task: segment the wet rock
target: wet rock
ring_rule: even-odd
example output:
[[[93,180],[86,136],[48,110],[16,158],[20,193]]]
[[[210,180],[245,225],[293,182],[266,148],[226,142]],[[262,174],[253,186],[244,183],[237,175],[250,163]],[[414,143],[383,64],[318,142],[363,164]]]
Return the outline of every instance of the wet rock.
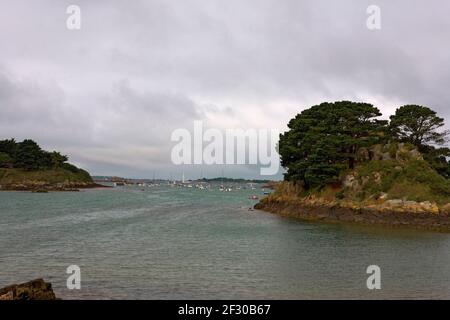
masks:
[[[441,207],[440,212],[442,214],[450,216],[450,203],[447,204]]]
[[[54,294],[51,284],[46,282],[42,279],[37,279],[26,283],[16,284],[0,289],[0,300],[56,300],[55,292]]]

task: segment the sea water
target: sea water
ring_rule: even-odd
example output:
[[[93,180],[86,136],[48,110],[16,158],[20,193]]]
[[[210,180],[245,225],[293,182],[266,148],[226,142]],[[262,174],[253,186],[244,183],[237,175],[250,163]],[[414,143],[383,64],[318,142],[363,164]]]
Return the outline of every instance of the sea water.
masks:
[[[51,283],[58,297],[66,299],[353,299],[450,298],[450,234],[443,233],[303,222],[260,211],[248,210],[257,201],[248,199],[253,195],[264,196],[261,189],[243,188],[222,193],[215,184],[208,189],[162,186],[153,187],[123,187],[43,194],[22,192],[0,192],[0,287],[23,282],[42,277]],[[381,271],[381,290],[368,290],[366,283],[369,276],[366,272],[369,265],[378,265]],[[66,282],[69,276],[66,272],[69,265],[78,265],[81,271],[81,289],[68,290]]]

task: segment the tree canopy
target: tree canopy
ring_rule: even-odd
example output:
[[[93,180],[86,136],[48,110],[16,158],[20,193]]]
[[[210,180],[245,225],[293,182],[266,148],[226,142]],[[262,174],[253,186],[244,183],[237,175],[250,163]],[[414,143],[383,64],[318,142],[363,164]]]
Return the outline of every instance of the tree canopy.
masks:
[[[436,112],[427,107],[416,105],[406,105],[397,109],[395,114],[390,117],[390,131],[392,136],[397,139],[403,141],[408,142],[420,148],[427,145],[441,145],[445,144],[448,132],[438,130],[444,126],[444,119],[437,116]]]
[[[390,117],[390,122],[377,119],[381,114],[379,110],[371,104],[345,101],[330,103],[323,103],[304,110],[289,122],[288,131],[280,135],[279,150],[282,165],[287,169],[285,176],[286,180],[300,183],[307,189],[339,181],[340,176],[343,171],[354,168],[358,150],[363,147],[369,147],[379,143],[396,142],[404,142],[414,144],[424,157],[438,173],[445,177],[450,178],[449,148],[444,147],[448,132],[442,130],[445,120],[437,116],[436,112],[426,107],[414,105],[408,105],[398,108],[395,114]]]
[[[29,139],[24,140],[21,142],[17,142],[13,139],[7,140],[0,140],[0,167],[13,168],[19,168],[29,170],[36,170],[63,167],[67,165],[68,157],[55,151],[49,152],[42,150],[40,146],[34,141]]]
[[[379,142],[384,138],[387,122],[375,119],[381,115],[380,111],[371,104],[346,101],[331,103],[323,103],[305,110],[288,123],[289,130],[285,133],[280,135],[280,141],[279,146],[282,165],[287,168],[286,179],[291,181],[302,182],[306,188],[319,186],[337,180],[342,170],[354,167],[357,151],[362,147],[366,147]]]
[[[437,116],[436,112],[425,106],[413,105],[406,105],[397,109],[395,114],[390,117],[390,123],[389,130],[392,138],[415,145],[424,156],[425,160],[440,174],[446,178],[450,178],[450,164],[447,159],[450,155],[450,148],[442,147],[447,141],[448,131],[442,129],[445,124],[443,118]]]

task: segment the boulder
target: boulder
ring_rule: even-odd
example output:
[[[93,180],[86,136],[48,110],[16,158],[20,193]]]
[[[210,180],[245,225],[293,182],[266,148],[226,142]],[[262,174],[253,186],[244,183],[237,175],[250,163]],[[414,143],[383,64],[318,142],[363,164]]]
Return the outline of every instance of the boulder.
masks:
[[[440,212],[442,214],[450,216],[450,203],[447,204],[441,207]]]
[[[346,175],[343,181],[343,186],[352,190],[358,190],[360,186],[359,182],[354,173],[353,173]]]
[[[26,283],[16,284],[0,289],[0,300],[57,300],[51,284],[46,282],[42,279],[37,279]]]
[[[386,146],[384,145],[379,144],[372,146],[370,149],[371,158],[374,160],[379,160],[377,161],[386,160],[391,160],[391,156],[390,156],[389,152],[386,151]]]
[[[394,207],[399,207],[403,206],[403,200],[397,199],[391,199],[393,200],[389,200],[385,202],[385,206]]]
[[[432,212],[430,213],[438,214],[439,213],[439,209],[437,205],[434,203],[428,202],[430,201],[424,201],[426,202],[422,202],[419,204],[422,209],[427,212]]]
[[[369,152],[371,156],[371,159],[376,160],[382,161],[391,160],[396,160],[402,162],[410,160],[423,160],[422,154],[413,146],[408,144],[402,143],[390,143],[384,145],[378,144],[371,147]]]

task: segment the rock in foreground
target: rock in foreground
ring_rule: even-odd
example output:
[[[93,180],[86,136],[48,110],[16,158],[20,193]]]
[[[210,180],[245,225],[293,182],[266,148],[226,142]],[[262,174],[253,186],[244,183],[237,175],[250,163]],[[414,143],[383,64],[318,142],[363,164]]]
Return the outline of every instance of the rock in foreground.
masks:
[[[37,279],[26,283],[16,284],[0,289],[0,300],[57,300],[51,284],[46,282],[42,279]]]

